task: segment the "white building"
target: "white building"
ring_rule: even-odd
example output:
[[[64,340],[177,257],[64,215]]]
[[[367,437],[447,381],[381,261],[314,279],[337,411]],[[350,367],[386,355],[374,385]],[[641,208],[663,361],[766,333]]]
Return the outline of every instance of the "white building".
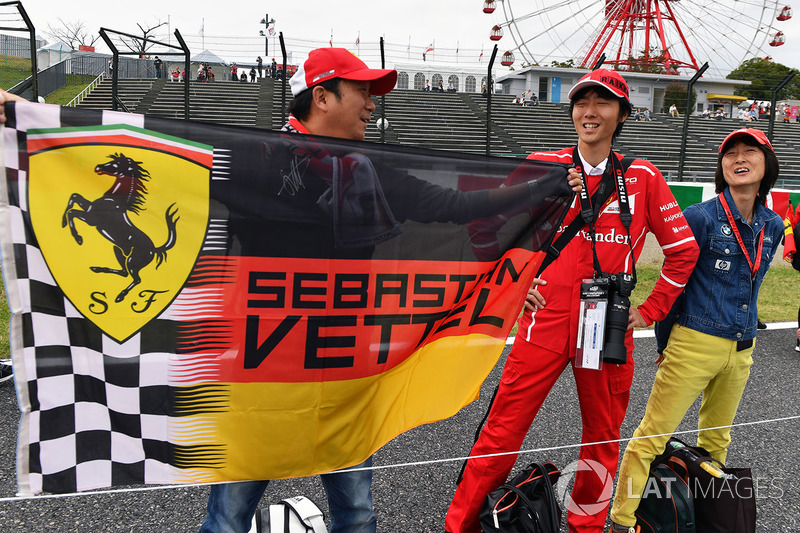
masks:
[[[469,64],[452,64],[439,62],[401,63],[392,66],[398,71],[398,81],[396,87],[400,89],[410,89],[423,90],[428,80],[432,89],[438,88],[441,80],[444,91],[448,90],[448,84],[452,84],[453,88],[458,92],[476,93],[481,91],[488,77],[488,60],[484,66],[476,65],[473,61]]]
[[[520,95],[526,91],[531,90],[537,94],[540,100],[557,103],[568,102],[568,94],[570,87],[589,71],[585,69],[573,69],[532,66],[501,74],[497,78],[497,83],[502,86],[502,93]],[[669,84],[678,83],[687,86],[692,76],[672,76],[668,75],[632,72],[621,72],[629,85],[631,101],[634,108],[647,108],[654,112],[667,112],[663,108],[665,89]],[[722,106],[730,116],[735,116],[735,106],[746,98],[732,94],[737,87],[751,84],[747,81],[701,77],[694,85],[697,97],[694,113],[700,113],[707,108],[717,109]]]

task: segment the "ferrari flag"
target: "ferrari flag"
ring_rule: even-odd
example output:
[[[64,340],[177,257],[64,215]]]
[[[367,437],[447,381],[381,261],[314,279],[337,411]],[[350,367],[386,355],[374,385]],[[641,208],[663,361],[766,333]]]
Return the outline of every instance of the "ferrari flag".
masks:
[[[400,432],[450,416],[476,398],[482,382],[497,360],[536,270],[572,198],[563,166],[181,121],[131,114],[20,103],[6,105],[8,121],[2,131],[5,180],[0,181],[0,229],[5,287],[12,312],[10,342],[21,416],[18,456],[19,492],[25,494],[70,492],[126,484],[190,483],[306,476],[359,464]]]

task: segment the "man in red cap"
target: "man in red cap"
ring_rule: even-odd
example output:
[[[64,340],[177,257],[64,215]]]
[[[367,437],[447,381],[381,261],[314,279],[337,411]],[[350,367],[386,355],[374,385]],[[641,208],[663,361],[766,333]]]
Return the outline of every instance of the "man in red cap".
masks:
[[[275,149],[267,168],[243,172],[262,185],[245,198],[236,198],[237,206],[247,202],[247,209],[230,209],[229,227],[239,243],[242,255],[273,257],[318,257],[344,259],[371,259],[376,243],[387,240],[400,232],[400,226],[406,219],[421,222],[456,222],[461,224],[502,211],[499,206],[529,203],[531,191],[527,183],[488,191],[460,191],[440,186],[370,161],[362,154],[353,153],[338,159],[349,167],[356,162],[362,170],[360,188],[348,188],[356,192],[372,188],[375,204],[364,201],[365,196],[332,196],[334,176],[330,173],[328,183],[323,177],[333,158],[322,142],[306,142],[299,136],[289,136],[290,150]],[[313,51],[292,77],[289,83],[294,97],[289,106],[290,116],[282,131],[299,134],[308,134],[360,141],[364,139],[367,125],[375,108],[370,96],[386,94],[393,89],[397,78],[396,70],[372,69],[346,49],[322,48]],[[375,532],[376,516],[372,509],[371,484],[371,458],[349,470],[321,475],[328,498],[332,533]],[[208,514],[200,532],[242,532],[247,530],[268,481],[247,481],[212,486],[208,504]],[[291,213],[303,213],[302,221],[290,216],[270,218],[271,236],[236,230],[253,224],[247,215],[258,211],[269,217],[272,211],[264,206],[270,201]],[[290,169],[304,166],[315,170],[300,174],[300,184],[292,188],[282,179],[270,181],[270,173],[291,174]],[[332,201],[342,201],[349,207],[337,218],[329,214]],[[577,191],[581,185],[577,175],[570,186]],[[344,222],[355,214],[358,220],[349,225]],[[303,160],[294,167],[296,154],[302,154]],[[566,175],[564,168],[554,167],[553,171]],[[291,158],[283,158],[282,151],[291,152]]]
[[[445,527],[450,533],[480,532],[479,512],[487,494],[505,482],[517,458],[513,452],[518,451],[538,411],[566,365],[572,365],[583,424],[582,444],[569,506],[569,531],[603,531],[619,454],[620,427],[625,416],[634,372],[632,327],[644,327],[664,317],[689,278],[698,255],[697,245],[680,209],[659,170],[647,160],[625,158],[612,151],[612,143],[632,111],[627,84],[618,72],[598,69],[580,79],[569,91],[571,117],[578,136],[578,144],[555,152],[532,153],[528,158],[572,164],[583,174],[583,193],[570,209],[558,233],[574,236],[530,288],[516,338],[508,359],[486,423],[469,455],[478,457],[469,459],[447,514]],[[620,280],[630,273],[635,284],[635,265],[648,232],[654,233],[665,255],[664,267],[652,293],[642,305],[623,310],[622,325],[618,327],[617,362],[576,358],[581,316],[580,307],[582,281],[614,273]]]
[[[290,116],[283,130],[294,133],[321,135],[363,141],[368,121],[376,106],[369,96],[386,94],[395,87],[398,72],[388,69],[372,69],[348,50],[339,48],[322,48],[311,51],[307,59],[290,79],[290,85],[294,98],[289,105]],[[372,505],[371,483],[372,479],[372,459],[368,458],[364,463],[354,466],[355,471],[323,474],[321,479],[327,495],[331,517],[331,531],[342,533],[375,533],[377,520]],[[255,512],[269,482],[265,480],[212,485],[207,508],[207,516],[200,529],[200,533],[243,533],[249,530]]]
[[[341,48],[320,48],[310,52],[308,59],[303,63],[290,80],[290,86],[294,99],[289,105],[290,117],[283,130],[356,140],[364,140],[367,124],[376,106],[370,97],[384,95],[393,89],[397,80],[397,72],[392,69],[371,69],[353,53]]]

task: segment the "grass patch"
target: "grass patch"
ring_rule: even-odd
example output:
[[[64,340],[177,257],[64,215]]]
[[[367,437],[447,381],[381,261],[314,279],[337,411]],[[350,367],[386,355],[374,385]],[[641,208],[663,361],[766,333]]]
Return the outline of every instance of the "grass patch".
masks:
[[[11,56],[0,55],[0,88],[5,89],[9,89],[21,81],[31,76],[31,63],[29,59]],[[57,90],[46,97],[46,102],[58,105],[65,105],[81,92],[83,91],[86,86],[94,80],[95,76],[89,75],[67,74],[67,85]]]
[[[11,314],[7,301],[4,287],[4,283],[0,292],[0,358],[10,358],[10,350],[9,325]]]
[[[0,55],[0,88],[5,89],[9,89],[21,81],[31,76],[31,63],[29,59],[4,55]]]
[[[91,75],[67,74],[67,85],[55,91],[46,97],[46,102],[51,104],[60,105],[66,105],[86,88],[96,77]]]

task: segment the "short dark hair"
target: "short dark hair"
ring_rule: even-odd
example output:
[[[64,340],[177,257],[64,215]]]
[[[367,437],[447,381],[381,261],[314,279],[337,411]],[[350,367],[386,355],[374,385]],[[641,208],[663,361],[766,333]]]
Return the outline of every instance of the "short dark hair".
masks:
[[[633,108],[629,100],[617,97],[609,90],[601,86],[595,85],[588,85],[575,93],[570,101],[568,112],[571,120],[575,102],[578,100],[585,97],[590,91],[594,91],[599,97],[606,99],[616,99],[619,103],[620,108],[619,115],[619,119],[623,119],[632,115]],[[612,137],[612,141],[616,139],[622,130],[623,122],[619,122]]]
[[[759,187],[757,200],[763,205],[765,205],[767,195],[778,179],[779,173],[779,162],[774,152],[765,145],[760,144],[757,140],[748,135],[743,135],[732,139],[725,144],[719,154],[714,180],[715,184],[715,190],[717,194],[721,192],[729,186],[725,180],[722,168],[722,160],[727,150],[735,143],[740,141],[749,146],[753,146],[758,148],[763,152],[765,159],[765,171]]]
[[[323,88],[328,91],[332,92],[338,99],[341,99],[340,84],[342,78],[333,78],[317,84],[305,90],[293,98],[287,106],[287,111],[300,121],[305,120],[308,116],[311,106],[313,89],[318,86]]]

